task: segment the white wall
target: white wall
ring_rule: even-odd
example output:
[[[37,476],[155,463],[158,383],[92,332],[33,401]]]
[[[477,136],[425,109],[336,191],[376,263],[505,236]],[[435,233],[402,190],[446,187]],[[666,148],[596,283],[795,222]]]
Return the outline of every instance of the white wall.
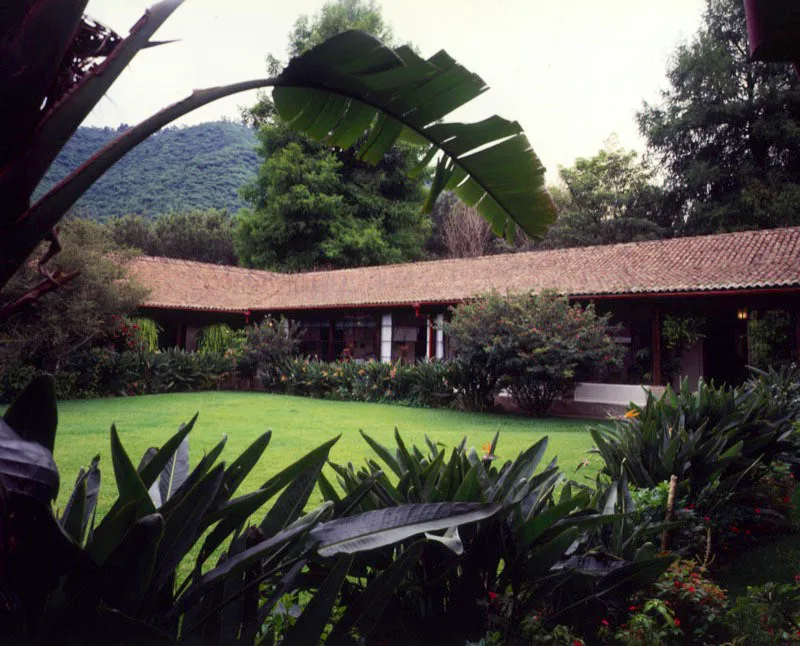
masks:
[[[579,383],[575,389],[574,402],[627,406],[632,403],[640,406],[646,404],[647,391],[652,391],[657,397],[665,391],[665,386],[656,386],[621,384],[587,383]]]

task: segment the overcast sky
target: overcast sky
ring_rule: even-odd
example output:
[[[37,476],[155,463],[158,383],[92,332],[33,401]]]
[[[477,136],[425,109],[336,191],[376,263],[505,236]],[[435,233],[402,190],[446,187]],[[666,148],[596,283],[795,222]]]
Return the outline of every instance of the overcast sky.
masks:
[[[594,155],[613,132],[626,147],[644,150],[633,118],[643,100],[656,101],[665,84],[666,65],[677,44],[690,38],[699,25],[704,0],[385,0],[379,4],[399,40],[414,42],[426,57],[442,49],[486,80],[491,89],[455,115],[462,120],[477,120],[494,113],[520,121],[554,181],[558,165],[571,165],[576,158]],[[185,97],[191,90],[265,76],[265,57],[269,52],[284,59],[288,31],[299,14],[315,14],[325,0],[187,0],[156,34],[158,39],[181,39],[176,43],[141,52],[86,121],[86,125],[113,126],[136,123],[168,104]],[[88,14],[124,35],[153,0],[89,0]],[[191,124],[223,117],[238,118],[239,106],[253,104],[254,94],[239,94],[194,112],[177,123]]]

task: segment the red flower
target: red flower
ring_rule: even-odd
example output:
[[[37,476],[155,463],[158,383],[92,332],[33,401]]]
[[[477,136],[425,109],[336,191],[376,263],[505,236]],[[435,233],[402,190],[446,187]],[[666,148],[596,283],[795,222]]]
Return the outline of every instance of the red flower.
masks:
[[[604,626],[609,626],[609,621],[605,618],[601,620],[601,624]]]
[[[674,621],[674,623],[676,627],[680,627],[681,622],[680,621],[678,618],[675,618]]]
[[[709,516],[705,516],[704,519],[704,521],[708,522],[710,521],[710,517]]]
[[[674,587],[679,589],[682,587],[682,583],[680,581],[676,580],[674,582]]]
[[[494,592],[488,592],[488,599],[492,602],[496,600],[498,596],[498,594]]]
[[[759,514],[761,513],[761,509],[759,508],[755,508],[754,510],[755,514]]]
[[[637,606],[633,605],[632,605],[627,609],[632,612],[637,610]]]
[[[688,586],[688,590],[690,593],[694,593],[695,591],[695,590],[694,586]]]
[[[730,528],[733,533],[738,534],[740,530],[739,529],[737,526],[733,525],[731,525]]]

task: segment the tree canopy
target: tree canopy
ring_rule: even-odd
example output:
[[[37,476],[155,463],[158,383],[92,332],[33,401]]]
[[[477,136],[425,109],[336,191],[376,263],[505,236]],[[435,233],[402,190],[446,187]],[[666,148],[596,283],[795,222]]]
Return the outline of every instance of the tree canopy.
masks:
[[[110,219],[107,224],[110,236],[115,243],[123,247],[137,249],[149,255],[220,264],[237,265],[237,259],[234,249],[232,220],[225,211],[211,209],[206,211],[194,210],[170,213],[151,220],[141,216],[131,215]]]
[[[276,118],[273,100],[265,95],[245,115],[246,120],[258,128],[259,153],[262,163],[257,177],[241,191],[249,207],[238,214],[236,248],[242,264],[251,267],[295,271],[323,267],[334,268],[391,263],[421,259],[430,231],[430,218],[420,210],[424,200],[424,175],[412,178],[408,174],[421,161],[420,147],[405,143],[396,143],[376,166],[359,160],[353,150],[332,149],[297,132]],[[361,29],[391,43],[392,35],[375,4],[361,0],[340,0],[325,5],[313,19],[303,16],[298,19],[289,35],[288,56],[299,55],[332,36],[354,28]]]
[[[690,42],[677,48],[667,73],[669,84],[659,104],[645,104],[638,116],[640,130],[647,140],[650,152],[663,171],[669,198],[681,208],[676,227],[678,234],[705,234],[735,230],[800,225],[800,82],[788,64],[749,63],[745,14],[742,0],[708,0],[701,28]]]
[[[671,224],[661,197],[661,190],[653,182],[653,173],[640,159],[635,151],[622,149],[616,137],[611,137],[596,155],[590,158],[578,158],[573,166],[559,169],[562,185],[551,188],[551,192],[559,208],[559,217],[540,246],[551,248],[597,245],[662,238],[668,232]]]

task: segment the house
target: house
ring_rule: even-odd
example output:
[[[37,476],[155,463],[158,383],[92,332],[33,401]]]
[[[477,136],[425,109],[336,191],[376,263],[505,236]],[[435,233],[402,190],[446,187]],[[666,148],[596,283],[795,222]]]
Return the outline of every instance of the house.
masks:
[[[748,359],[748,319],[776,309],[792,317],[788,353],[797,358],[800,345],[800,227],[676,239],[317,272],[285,274],[162,258],[138,257],[131,262],[130,272],[151,291],[140,310],[163,325],[168,343],[192,349],[201,327],[222,321],[236,327],[271,314],[299,321],[304,331],[301,353],[330,360],[345,356],[358,360],[377,359],[386,361],[449,357],[448,340],[441,326],[450,306],[492,290],[502,293],[554,290],[582,303],[593,303],[600,313],[608,312],[623,327],[618,340],[628,347],[626,363],[610,384],[582,386],[576,396],[599,402],[624,403],[642,397],[641,382],[662,386],[663,324],[666,317],[691,315],[703,321],[704,339],[683,351],[677,373],[695,382],[700,376],[737,383],[745,376]]]

